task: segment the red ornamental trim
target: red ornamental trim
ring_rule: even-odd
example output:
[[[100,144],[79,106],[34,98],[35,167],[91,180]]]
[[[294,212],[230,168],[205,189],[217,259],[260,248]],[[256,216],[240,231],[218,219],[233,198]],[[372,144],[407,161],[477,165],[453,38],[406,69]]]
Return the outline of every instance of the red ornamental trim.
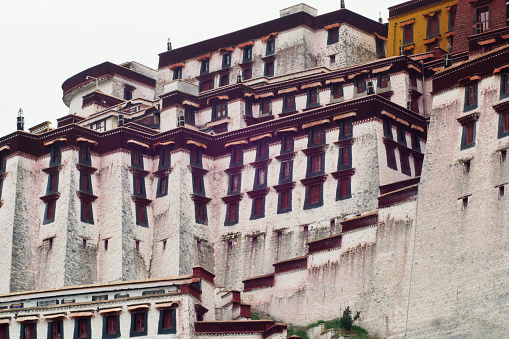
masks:
[[[503,102],[493,106],[493,108],[496,112],[500,114],[501,113],[507,112],[509,109],[509,101],[504,101],[506,102]]]
[[[295,186],[295,182],[289,182],[291,183],[287,183],[279,185],[275,185],[274,188],[278,193],[285,191],[292,190]]]
[[[307,267],[307,255],[287,260],[278,262],[274,264],[273,264],[275,272],[275,274],[282,273],[290,271],[302,269],[306,269]]]
[[[250,165],[255,168],[262,168],[266,167],[271,163],[272,159],[265,159],[267,160],[262,160],[251,163]]]
[[[340,147],[344,147],[353,145],[355,141],[355,138],[349,138],[344,140],[336,141],[335,144],[336,145]]]
[[[56,165],[58,166],[53,166],[48,168],[42,169],[43,172],[49,174],[55,174],[59,172],[62,168],[64,166],[60,165]]]
[[[189,164],[188,168],[191,172],[198,175],[202,175],[202,176],[208,173],[209,171],[198,167],[190,166]]]
[[[174,69],[179,67],[183,67],[186,65],[182,62],[174,64],[173,64],[169,66],[170,71],[171,70],[175,70]]]
[[[192,194],[191,195],[191,199],[194,201],[200,202],[206,204],[208,204],[211,200],[212,199],[204,196],[203,196]]]
[[[226,169],[225,172],[230,175],[234,174],[238,174],[242,172],[245,166],[243,165],[239,165],[241,166],[238,166]]]
[[[49,202],[57,200],[60,196],[60,192],[56,192],[54,193],[40,197],[40,199],[46,203]]]
[[[202,278],[207,281],[213,284],[214,282],[215,275],[204,268],[200,266],[197,266],[193,267],[193,276]]]
[[[356,171],[355,167],[351,169],[348,169],[332,173],[332,177],[333,175],[334,179],[338,179],[346,177],[350,177],[354,175]]]
[[[208,312],[208,309],[202,306],[203,305],[196,304],[195,306],[195,310],[197,314],[203,315]]]
[[[152,200],[148,199],[138,196],[132,195],[131,198],[134,203],[137,204],[144,206],[147,206],[151,204],[152,202]]]
[[[276,32],[272,32],[274,33],[270,33],[269,35],[262,38],[261,39],[262,42],[264,42],[270,39],[271,38],[275,37],[278,33]]]
[[[254,198],[258,197],[265,196],[267,195],[270,189],[271,188],[263,188],[261,189],[255,190],[247,192],[247,193],[250,198]]]
[[[243,194],[235,194],[237,195],[233,195],[220,198],[222,199],[224,203],[228,204],[238,202],[243,199]]]
[[[480,113],[473,113],[466,116],[458,118],[457,121],[462,125],[468,124],[469,123],[474,122],[478,120],[480,116]]]
[[[349,231],[372,225],[376,225],[378,221],[378,212],[374,212],[365,215],[345,220],[341,222],[342,226],[342,231],[343,233]]]
[[[253,46],[254,44],[254,42],[253,41],[249,41],[238,45],[239,48],[243,49],[245,47],[249,46]]]
[[[167,168],[159,170],[155,172],[153,172],[153,175],[158,178],[164,177],[168,175],[172,172],[172,168],[170,167],[171,168]]]
[[[271,335],[264,335],[273,328],[281,328],[285,329],[287,325],[274,326],[274,321],[264,320],[253,321],[251,320],[237,320],[235,321],[201,321],[195,323],[195,332],[202,334],[216,334],[222,336],[226,334],[229,336],[236,333],[260,333],[260,338],[269,338]],[[272,282],[270,286],[273,286],[273,277]]]
[[[97,170],[97,169],[90,166],[85,165],[83,164],[77,163],[76,166],[77,170],[84,173],[88,174],[92,174],[96,172]]]
[[[418,188],[418,184],[403,188],[383,195],[378,197],[378,207],[381,208],[389,206],[398,203],[409,200],[414,199],[417,197]]]
[[[301,151],[307,156],[313,155],[325,152],[328,146],[328,144],[324,144],[326,145],[322,145],[313,147],[310,148],[304,149]]]
[[[244,285],[244,291],[247,291],[252,289],[266,287],[270,287],[274,285],[274,273],[269,274],[255,277],[249,278],[243,281]]]
[[[317,176],[300,180],[301,182],[304,186],[308,186],[313,184],[322,183],[326,181],[328,175],[326,173],[325,175]]]
[[[210,59],[211,55],[209,52],[208,54],[202,55],[197,57],[196,60],[199,61],[203,60],[204,59]]]
[[[96,200],[97,198],[97,196],[85,192],[79,191],[77,192],[77,196],[80,200],[92,202]]]
[[[145,177],[149,175],[151,173],[148,171],[133,167],[129,167],[129,172],[130,172],[134,175],[140,177]]]
[[[296,152],[292,152],[290,153],[289,153],[281,155],[275,157],[276,159],[282,162],[291,160],[295,158]]]
[[[427,39],[426,38],[423,42],[424,44],[428,44],[432,43],[440,38],[440,36],[435,36],[435,37]]]
[[[331,24],[324,27],[324,30],[329,30],[333,28],[339,27],[342,25],[339,23],[333,23],[335,24]]]
[[[389,138],[385,138],[384,136],[383,141],[383,143],[386,145],[388,145],[392,147],[396,148],[400,145],[397,142]]]
[[[308,243],[308,253],[313,253],[321,251],[329,250],[335,248],[341,247],[342,243],[342,235],[337,235],[328,237],[316,240]]]

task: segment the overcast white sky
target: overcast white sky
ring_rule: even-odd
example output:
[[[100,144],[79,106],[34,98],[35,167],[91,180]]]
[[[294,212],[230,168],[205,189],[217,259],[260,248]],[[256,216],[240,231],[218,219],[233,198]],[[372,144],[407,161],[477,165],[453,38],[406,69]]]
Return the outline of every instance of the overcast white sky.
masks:
[[[66,79],[83,70],[108,60],[117,64],[129,61],[137,61],[156,70],[158,62],[158,53],[165,52],[167,39],[171,37],[173,49],[277,18],[281,9],[303,2],[317,9],[319,15],[339,9],[340,0],[257,0],[253,1],[231,0],[147,0],[143,1],[123,0],[18,0],[3,2],[0,14],[0,137],[16,130],[16,117],[19,107],[23,108],[25,117],[25,130],[48,119],[56,127],[56,119],[69,113],[62,101],[61,85]],[[385,23],[388,17],[387,8],[405,0],[345,0],[346,8],[377,21],[380,11]]]

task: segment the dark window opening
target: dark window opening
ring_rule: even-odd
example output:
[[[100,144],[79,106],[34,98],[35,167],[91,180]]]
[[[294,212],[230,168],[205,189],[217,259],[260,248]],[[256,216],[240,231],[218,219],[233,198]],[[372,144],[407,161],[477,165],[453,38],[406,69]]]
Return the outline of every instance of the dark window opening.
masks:
[[[419,100],[417,96],[413,95],[412,97],[411,95],[411,110],[416,113],[420,112],[419,111]]]
[[[142,149],[136,148],[132,148],[131,153],[131,158],[132,166],[135,167],[139,168],[143,168],[143,153]]]
[[[229,194],[233,194],[238,193],[240,192],[241,184],[241,175],[239,172],[238,174],[234,174],[230,175]]]
[[[204,74],[209,73],[209,66],[210,60],[208,59],[203,59],[201,62],[200,70],[200,74]]]
[[[465,210],[468,208],[468,197],[464,197],[463,199],[462,197],[462,209]]]
[[[293,150],[293,137],[294,136],[286,134],[288,135],[283,135],[282,140],[282,147],[281,152],[282,154],[292,152]]]
[[[75,334],[75,338],[81,339],[90,338],[90,318],[77,318],[75,321],[75,328],[76,326]]]
[[[46,207],[44,220],[44,224],[50,223],[54,221],[55,215],[56,201],[50,201],[46,203]]]
[[[486,31],[490,29],[491,24],[490,23],[490,10],[489,6],[485,6],[485,7],[478,8],[475,13],[476,15],[476,23],[474,31],[474,34],[478,34]]]
[[[339,123],[339,140],[342,140],[350,138],[353,136],[353,120],[351,119],[341,119]]]
[[[136,220],[136,224],[140,226],[144,226],[146,227],[148,226],[147,215],[147,211],[146,206],[141,205],[139,204],[135,204]]]
[[[182,67],[178,67],[174,69],[173,70],[173,80],[182,79]]]
[[[89,144],[81,143],[79,151],[79,163],[87,165],[90,165],[91,163],[90,149],[90,145]]]
[[[281,163],[280,183],[284,183],[289,182],[292,180],[292,175],[293,161],[287,161]]]
[[[228,204],[227,209],[227,223],[231,225],[232,224],[237,222],[238,220],[238,213],[239,203],[237,202],[233,203]]]
[[[335,99],[339,99],[343,97],[343,88],[341,84],[337,83],[334,83],[331,88],[332,98]]]
[[[325,143],[325,128],[323,125],[322,125],[311,127],[308,136],[308,146],[313,146],[320,145]]]
[[[347,169],[352,167],[352,161],[351,146],[347,146],[349,147],[343,147],[339,149],[339,157],[338,170]]]
[[[310,156],[311,162],[311,174],[314,174],[323,172],[323,160],[324,154],[317,154]]]
[[[499,198],[503,198],[505,194],[505,190],[504,186],[499,186],[498,190],[498,194]]]
[[[21,324],[21,328],[20,339],[36,339],[37,335],[36,334],[36,326],[37,324],[33,322],[28,322],[30,323],[23,323]]]
[[[248,62],[252,60],[252,46],[245,46],[243,50],[243,62]]]
[[[259,141],[258,140],[257,147],[256,160],[261,160],[267,158],[269,154],[269,140],[265,138]]]
[[[504,112],[499,114],[499,129],[498,138],[501,138],[509,135],[509,112]]]
[[[411,175],[410,169],[409,156],[408,154],[404,152],[400,152],[400,156],[401,168],[402,173],[406,174],[407,175]]]
[[[403,35],[404,39],[403,43],[405,44],[409,44],[413,42],[413,25],[411,24],[404,26],[404,31]]]
[[[366,92],[366,78],[364,77],[360,77],[356,79],[355,78],[354,84],[355,82],[356,93],[358,94],[362,94]]]
[[[319,104],[319,93],[318,88],[312,88],[307,90],[307,107],[311,107],[318,106]]]
[[[266,62],[264,68],[264,75],[270,77],[274,76],[274,62]]]
[[[202,224],[206,222],[206,205],[203,203],[196,201],[195,202],[195,218],[197,223],[201,223]]]
[[[200,167],[201,169],[202,163],[202,156],[201,149],[198,147],[194,145],[191,145],[190,152],[190,164],[193,166]]]
[[[231,52],[227,52],[222,55],[222,68],[227,68],[231,66]]]
[[[321,203],[321,198],[322,184],[320,183],[318,184],[314,184],[307,187],[307,198],[306,196],[307,205],[313,205]]]
[[[236,165],[239,165],[243,163],[243,152],[241,147],[239,146],[233,146],[231,150],[231,157],[230,166],[232,167]]]
[[[455,26],[456,16],[457,11],[457,7],[455,6],[451,8],[449,12],[449,26],[448,24],[449,31],[454,30]]]
[[[282,213],[287,212],[291,210],[291,191],[289,190],[285,191],[283,191],[279,193],[279,206],[278,213]]]
[[[186,124],[189,124],[194,125],[195,123],[195,109],[194,107],[186,106],[184,114],[184,119]]]
[[[270,98],[262,98],[260,104],[260,115],[267,116],[272,114],[271,107],[272,109],[272,102]]]
[[[463,127],[462,140],[461,145],[461,149],[464,149],[469,148],[475,146],[475,122],[470,122],[472,123],[465,124]]]
[[[414,157],[415,176],[417,177],[421,175],[422,167],[422,160]]]
[[[337,200],[339,200],[346,199],[351,197],[351,177],[343,177],[338,180],[337,196]],[[332,221],[331,219],[331,229],[332,227],[333,219]]]
[[[243,70],[243,80],[248,80],[252,78],[252,68],[247,68]]]
[[[220,87],[225,86],[229,84],[229,74],[224,74],[226,75],[221,75],[219,81],[219,85]]]
[[[264,167],[256,169],[255,180],[255,188],[265,187],[267,184],[267,167]]]
[[[266,56],[273,55],[275,52],[275,39],[270,39],[266,41]]]
[[[53,173],[55,174],[50,174],[48,178],[48,183],[47,194],[56,192],[58,188],[58,177],[59,177],[58,173]]]
[[[333,28],[328,30],[328,34],[327,43],[329,45],[335,43],[337,43],[339,40],[339,27],[335,27]]]
[[[59,145],[54,145],[51,147],[50,164],[48,165],[52,166],[59,165],[61,164],[61,146]]]
[[[169,334],[176,333],[175,321],[176,315],[176,311],[172,309],[165,309],[160,311],[159,325],[158,334]]]
[[[253,199],[253,208],[252,217],[251,219],[263,217],[264,215],[264,204],[265,198],[263,197],[257,197]]]
[[[387,166],[392,169],[397,170],[397,167],[395,155],[395,151],[394,147],[388,146],[390,145],[385,145],[386,149],[387,159]]]
[[[218,120],[223,118],[227,116],[227,102],[225,101],[221,101],[213,104],[212,109],[212,120]]]
[[[389,82],[390,80],[389,73],[382,73],[378,75],[378,81],[377,83],[379,88],[384,89],[389,87]]]
[[[92,224],[94,223],[93,218],[92,204],[90,201],[82,200],[81,201],[81,221]]]
[[[214,88],[214,83],[213,79],[209,79],[211,80],[205,80],[207,81],[200,82],[199,87],[200,92],[206,91],[210,90]]]
[[[104,318],[104,323],[103,338],[115,338],[120,336],[119,325],[119,316],[117,315],[110,315],[105,317]]]
[[[427,35],[429,36],[433,36],[439,33],[439,24],[438,17],[437,15],[433,15],[435,16],[429,18],[427,22]]]
[[[283,112],[288,112],[295,111],[295,95],[293,94],[285,94],[283,98]]]
[[[56,320],[58,321],[53,321],[49,323],[48,323],[50,334],[50,338],[53,339],[59,339],[63,338],[62,328],[63,324],[64,323],[60,320]]]

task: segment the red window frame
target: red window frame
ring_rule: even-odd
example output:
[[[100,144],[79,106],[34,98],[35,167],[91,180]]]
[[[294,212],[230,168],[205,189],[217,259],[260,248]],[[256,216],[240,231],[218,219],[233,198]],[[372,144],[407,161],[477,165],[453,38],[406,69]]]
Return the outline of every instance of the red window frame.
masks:
[[[88,183],[88,174],[83,172],[81,174],[80,189],[83,191],[87,191],[88,189],[89,184]]]
[[[134,331],[137,332],[143,332],[145,329],[145,312],[136,312],[134,315],[134,320],[135,322],[134,327]]]
[[[473,144],[474,142],[474,136],[475,126],[475,122],[472,122],[465,125],[464,124],[465,132],[465,138],[463,147],[464,146],[468,146]]]
[[[56,202],[57,201],[50,201],[47,203],[46,210],[46,220],[48,221],[54,219],[55,206]]]
[[[357,84],[356,88],[357,90],[357,94],[361,94],[365,92],[366,91],[365,82],[366,82],[365,78],[362,77],[357,79]]]
[[[413,41],[413,25],[411,24],[404,26],[404,43],[409,43]]]
[[[34,339],[35,329],[36,323],[31,322],[29,323],[24,323],[24,331],[25,339]]]
[[[261,102],[261,114],[266,115],[270,114],[271,112],[271,99],[269,98],[263,98]]]
[[[87,338],[88,336],[88,323],[89,319],[87,318],[79,318],[77,319],[78,325],[78,338]]]
[[[312,130],[312,145],[315,145],[320,144],[324,142],[325,135],[325,131],[323,127],[324,126],[314,126]]]
[[[145,219],[144,206],[139,204],[136,204],[136,213],[137,219],[139,223],[145,223],[146,221]]]
[[[220,86],[225,86],[229,84],[229,74],[225,75],[222,75],[220,78]]]
[[[467,95],[468,101],[467,106],[471,106],[476,104],[477,98],[477,88],[476,84],[472,84],[468,86],[468,97]]]
[[[351,148],[349,147],[345,147],[343,148],[342,149],[342,165],[349,165],[351,162]]]
[[[268,76],[273,76],[274,74],[274,63],[272,62],[267,62],[265,65],[265,75]]]
[[[233,147],[231,151],[231,157],[233,161],[231,162],[235,163],[239,163],[240,162],[242,158],[241,157],[242,152],[240,148],[238,147]]]
[[[285,209],[289,208],[290,204],[290,198],[289,200],[290,195],[290,191],[284,191],[280,192],[280,209]]]
[[[268,155],[269,147],[268,141],[267,140],[263,140],[259,142],[258,147],[258,157],[264,157]]]
[[[166,194],[167,192],[167,186],[168,176],[165,176],[160,178],[160,194]]]
[[[81,206],[83,219],[88,220],[92,219],[91,218],[91,201],[81,200]]]
[[[379,87],[382,88],[386,88],[388,87],[389,75],[386,73],[384,73],[380,75],[380,83]]]
[[[428,30],[428,35],[433,35],[438,33],[438,17],[436,16],[432,16],[434,17],[430,17],[427,22]]]
[[[247,68],[243,70],[243,80],[248,80],[252,78],[252,68]]]
[[[135,187],[134,188],[135,193],[140,194],[142,193],[142,184],[141,182],[142,178],[137,176],[134,176]]]
[[[293,140],[292,136],[288,135],[287,134],[284,138],[284,151],[291,151],[292,149]]]
[[[287,179],[291,178],[292,170],[291,172],[292,167],[291,165],[291,161],[287,161],[282,163],[283,169],[282,177],[283,179]]]
[[[228,207],[228,221],[231,222],[235,221],[237,220],[238,210],[238,202],[233,202],[235,203],[230,203]]]
[[[321,188],[322,184],[320,182],[319,184],[315,184],[308,186],[308,194],[307,201],[308,199],[308,204],[312,204],[317,203],[320,201],[320,196]]]
[[[163,312],[162,316],[163,318],[161,327],[163,328],[161,329],[169,329],[173,328],[173,313],[174,311],[170,309],[169,309],[161,311]]]
[[[215,118],[219,118],[227,116],[226,115],[226,105],[227,105],[226,101],[222,101],[214,104],[214,108]]]
[[[240,174],[232,174],[230,180],[231,184],[230,191],[235,192],[239,190],[240,188]]]
[[[349,189],[351,178],[352,177],[342,177],[344,178],[340,178],[338,182],[339,190],[339,197],[341,198],[345,198],[349,196]]]
[[[117,315],[111,315],[106,317],[106,325],[107,323],[106,334],[112,335],[110,334],[116,334],[117,332],[118,320]]]
[[[310,89],[309,90],[309,104],[314,104],[318,103],[318,89],[316,88],[312,88]]]
[[[509,132],[509,112],[503,112],[502,114],[501,112],[502,118],[502,133],[506,133]]]
[[[196,214],[196,219],[201,222],[204,222],[205,220],[205,206],[204,204],[199,202],[195,202]]]
[[[200,83],[200,92],[205,91],[207,91],[213,89],[213,79],[209,79],[211,80],[207,80]]]
[[[323,170],[323,154],[316,154],[311,156],[311,172],[314,173],[319,172]]]
[[[61,331],[60,333],[61,327],[61,321],[54,321],[52,322],[51,323],[51,339],[60,339],[61,337]]]
[[[138,165],[142,164],[142,157],[143,159],[142,151],[138,149],[133,149],[133,163]]]
[[[263,214],[264,197],[256,197],[254,200],[254,213],[252,213],[256,216],[259,216]]]
[[[194,192],[201,192],[201,179],[202,177],[200,175],[192,173],[193,179],[193,188]]]
[[[56,191],[57,187],[58,179],[58,174],[56,173],[50,175],[50,191],[52,192]]]
[[[258,186],[264,185],[266,181],[267,171],[267,167],[262,167],[258,169],[257,183],[257,187]]]
[[[292,94],[287,94],[285,97],[285,109],[287,110],[291,110],[295,108],[294,103],[294,95]]]
[[[8,327],[8,325],[6,324],[0,324],[0,339],[7,339]]]
[[[332,94],[334,99],[338,99],[342,97],[343,95],[342,86],[339,84],[333,84],[332,87]]]

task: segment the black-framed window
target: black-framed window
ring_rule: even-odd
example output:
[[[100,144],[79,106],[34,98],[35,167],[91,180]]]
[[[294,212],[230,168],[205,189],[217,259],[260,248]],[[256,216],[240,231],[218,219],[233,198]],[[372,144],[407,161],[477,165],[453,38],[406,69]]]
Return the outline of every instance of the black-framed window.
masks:
[[[342,200],[346,199],[351,198],[351,176],[345,176],[347,177],[342,177],[338,179],[338,185],[336,195],[336,200]]]
[[[0,324],[0,339],[9,339],[9,325],[7,324]]]
[[[422,159],[420,158],[414,157],[414,167],[415,175],[416,177],[421,175],[422,167]]]
[[[133,96],[134,87],[133,89],[131,86],[127,86],[124,89],[124,96],[123,94],[124,100],[132,100]]]
[[[438,13],[435,13],[435,15],[428,17],[427,22],[427,37],[431,37],[436,35],[439,34],[440,30],[439,29],[439,22]]]
[[[243,164],[243,151],[242,146],[234,146],[231,148],[230,167],[233,167],[238,166]]]
[[[283,134],[283,135],[281,138],[281,149],[280,153],[283,154],[289,153],[293,152],[294,148],[294,140],[293,135],[289,134]]]
[[[227,116],[228,114],[228,107],[227,102],[226,100],[223,100],[213,103],[212,108],[212,119],[210,120],[218,120],[223,118]]]
[[[82,142],[79,146],[79,163],[91,166],[91,161],[90,144]]]
[[[323,205],[323,184],[321,183],[315,183],[317,184],[312,184],[308,186],[306,186],[306,191],[304,209],[306,209],[315,208]]]
[[[192,173],[192,177],[193,193],[197,194],[204,195],[205,192],[204,187],[204,180],[203,175],[198,174],[196,173]]]
[[[55,218],[56,208],[56,200],[52,200],[54,201],[49,201],[46,203],[45,210],[44,219],[43,224],[47,224],[53,222]]]
[[[139,176],[133,175],[133,194],[139,196],[144,197],[146,196],[145,185],[145,178]]]
[[[500,94],[500,99],[504,99],[508,97],[509,97],[509,73],[504,73],[501,75]]]
[[[270,77],[274,76],[274,62],[272,61],[268,62],[266,62],[264,66],[264,75]]]
[[[296,111],[295,100],[295,94],[291,93],[286,93],[288,94],[284,94],[283,99],[283,107],[282,112],[284,113],[289,112]]]
[[[245,116],[253,116],[253,103],[251,98],[246,98],[245,101]]]
[[[214,80],[212,79],[208,79],[210,80],[205,80],[199,83],[199,91],[201,92],[210,90],[214,88]]]
[[[171,165],[171,155],[170,148],[168,147],[164,147],[160,149],[159,154],[159,163],[158,168],[160,169],[169,168]]]
[[[201,62],[200,71],[200,75],[209,73],[209,69],[210,61],[207,57],[206,59],[202,59]]]
[[[55,321],[48,322],[48,339],[62,339],[64,338],[63,333],[63,321],[61,320],[53,320]]]
[[[500,138],[505,137],[509,135],[509,111],[507,111],[499,114],[499,121],[498,138]]]
[[[176,310],[174,309],[164,309],[160,311],[159,317],[158,334],[172,334],[176,333]]]
[[[168,191],[168,176],[165,176],[158,178],[157,189],[156,197],[162,197],[167,195]]]
[[[117,338],[120,337],[120,319],[118,314],[111,314],[113,315],[108,315],[103,317],[103,333],[102,338],[105,339]]]
[[[6,165],[7,157],[6,152],[0,152],[0,173],[5,173],[6,169]]]
[[[351,146],[345,146],[347,147],[343,147],[339,148],[338,171],[339,170],[347,169],[352,167],[352,150]]]
[[[252,46],[248,45],[250,46],[245,46],[243,50],[243,62],[248,62],[252,60]]]
[[[207,220],[207,211],[206,204],[202,202],[199,201],[195,201],[195,222],[201,224],[205,224]]]
[[[106,131],[106,119],[103,119],[90,124],[90,129],[100,132],[102,132]]]
[[[186,106],[184,112],[184,119],[186,124],[194,125],[195,123],[195,108],[191,106]]]
[[[405,146],[407,145],[406,136],[406,130],[404,125],[402,124],[398,124],[397,127],[397,139],[398,143]]]
[[[256,158],[257,162],[259,160],[267,159],[269,155],[269,140],[266,138],[263,139],[258,141],[257,144]]]
[[[455,29],[455,25],[457,10],[457,5],[454,5],[450,8],[448,16],[448,30],[451,31]],[[451,45],[452,47],[452,44]]]
[[[421,151],[420,138],[421,135],[419,131],[413,131],[412,136],[412,149],[419,152]]]
[[[252,220],[260,218],[263,218],[265,215],[265,196],[260,196],[252,199],[252,211],[250,219]]]
[[[477,82],[465,86],[465,98],[464,111],[469,111],[477,108],[478,106],[478,86]]]
[[[240,193],[241,185],[241,173],[234,173],[236,174],[232,174],[229,176],[228,189],[228,195],[236,194]]]
[[[131,166],[134,167],[142,169],[144,168],[143,157],[143,152],[142,148],[134,147],[132,147],[131,150]]]
[[[248,68],[243,69],[242,74],[243,80],[248,80],[252,78],[252,68],[250,67]]]
[[[353,120],[350,118],[345,118],[347,119],[343,119],[339,120],[339,140],[341,140],[348,139],[353,137]]]
[[[147,318],[148,312],[146,311],[142,311],[138,312],[135,312],[131,313],[131,320],[130,335],[131,337],[142,336],[146,336],[147,334],[147,329],[148,325]]]
[[[408,24],[403,27],[403,44],[409,44],[413,43],[413,24]]]
[[[291,160],[287,161],[281,162],[280,168],[279,183],[280,184],[291,182],[293,179],[293,160]]]
[[[275,52],[275,39],[273,38],[266,40],[266,56],[273,55]]]
[[[343,98],[343,87],[341,83],[333,83],[331,86],[331,98],[334,99],[339,99]]]
[[[410,176],[411,174],[410,163],[409,158],[409,154],[400,150],[399,155],[400,153],[400,157],[401,169],[402,173]]]
[[[280,214],[286,213],[292,211],[292,190],[287,190],[279,192],[278,197],[278,206],[277,213]]]
[[[80,202],[81,212],[81,221],[86,223],[93,224],[94,224],[93,213],[92,202],[87,200],[82,199]]]
[[[387,162],[387,166],[392,169],[397,170],[397,166],[395,152],[395,148],[392,146],[386,144],[385,146],[386,150]]]
[[[313,87],[315,88],[309,88],[307,91],[307,99],[306,106],[307,108],[319,106],[320,105],[319,100],[319,91],[318,87]]]
[[[262,98],[260,101],[260,115],[267,116],[273,115],[272,114],[272,99],[270,98]]]
[[[20,327],[20,339],[36,339],[37,337],[37,323],[35,322],[23,322]]]
[[[257,189],[267,187],[267,181],[268,167],[261,167],[256,169],[255,173],[255,177],[253,187],[253,189]]]
[[[328,30],[327,41],[327,43],[328,45],[336,43],[339,41],[339,27],[335,27]]]
[[[58,191],[59,173],[57,172],[58,173],[49,174],[48,176],[48,180],[46,194],[49,194],[54,193]]]
[[[385,57],[386,56],[385,49],[385,44],[384,40],[381,39],[377,37],[375,38],[376,46],[376,51],[377,55],[381,57]]]
[[[227,204],[226,215],[224,226],[230,226],[234,225],[238,223],[239,211],[239,202],[234,202]]]
[[[221,75],[219,79],[219,87],[225,86],[229,84],[229,80],[230,76],[229,74],[223,74],[225,75]]]
[[[317,175],[324,174],[325,155],[325,152],[320,153],[311,155],[308,156],[307,167],[307,172],[306,177],[314,176]]]
[[[461,149],[465,149],[470,148],[475,146],[476,126],[476,122],[470,122],[468,123],[463,125],[462,130]]]
[[[392,128],[392,122],[389,118],[385,117],[383,119],[383,128],[384,136],[388,138],[393,139]]]
[[[49,166],[53,166],[60,165],[61,163],[61,145],[57,144],[53,144],[51,147],[50,154],[50,161]]]
[[[388,72],[382,72],[377,75],[377,87],[381,89],[385,89],[390,88],[390,76]]]
[[[480,7],[475,9],[474,14],[475,15],[474,20],[475,26],[474,24],[473,34],[477,34],[482,33],[490,29],[491,27],[491,15],[490,6],[488,5],[486,6]]]
[[[90,317],[79,317],[75,319],[74,335],[74,339],[90,339],[91,337],[91,321]]]
[[[231,66],[231,59],[232,53],[230,52],[225,52],[227,53],[223,53],[222,58],[222,68],[227,68]]]
[[[355,77],[354,84],[356,90],[356,94],[358,95],[366,93],[366,77],[362,76],[360,76],[356,78]]]
[[[191,145],[190,148],[190,165],[193,166],[201,168],[202,166],[202,152],[201,148],[194,145]]]
[[[182,69],[183,71],[182,67],[177,67],[173,69],[173,80],[182,79]]]
[[[143,205],[139,204],[135,204],[136,224],[140,226],[147,227],[148,227],[147,207]]]
[[[309,128],[308,137],[308,147],[320,145],[326,144],[325,143],[326,138],[325,133],[325,126],[323,125],[320,125]]]

